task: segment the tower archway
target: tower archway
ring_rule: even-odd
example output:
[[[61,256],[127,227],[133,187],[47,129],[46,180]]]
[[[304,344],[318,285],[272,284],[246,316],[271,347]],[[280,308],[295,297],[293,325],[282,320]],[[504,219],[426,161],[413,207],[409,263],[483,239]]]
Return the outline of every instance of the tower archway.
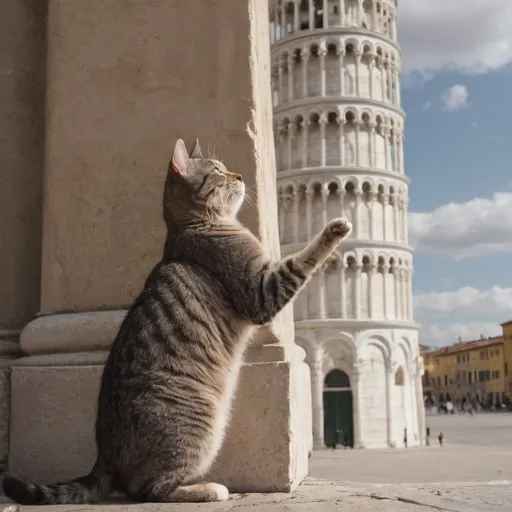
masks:
[[[350,447],[354,446],[353,396],[349,377],[346,372],[340,369],[333,369],[325,376],[323,397],[324,409],[324,441],[326,446],[332,448],[339,446]]]

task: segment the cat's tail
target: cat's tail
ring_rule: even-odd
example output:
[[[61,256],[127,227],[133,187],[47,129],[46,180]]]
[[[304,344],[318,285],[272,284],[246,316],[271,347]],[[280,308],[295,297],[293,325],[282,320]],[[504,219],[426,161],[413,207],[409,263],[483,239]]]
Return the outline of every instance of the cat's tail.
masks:
[[[104,466],[98,461],[89,475],[71,481],[49,485],[39,485],[27,484],[17,478],[10,476],[6,476],[3,480],[2,485],[4,493],[7,497],[16,502],[23,505],[77,504],[84,504],[95,503],[104,499],[109,495],[112,489],[112,475],[105,471]]]

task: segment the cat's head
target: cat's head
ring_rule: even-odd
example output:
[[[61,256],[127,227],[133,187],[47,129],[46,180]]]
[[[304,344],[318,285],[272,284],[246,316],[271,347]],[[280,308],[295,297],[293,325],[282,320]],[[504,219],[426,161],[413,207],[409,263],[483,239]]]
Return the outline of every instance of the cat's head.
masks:
[[[168,226],[173,225],[182,225],[203,220],[212,221],[235,218],[243,202],[245,195],[245,186],[241,175],[228,171],[222,162],[214,159],[204,157],[197,138],[193,149],[189,155],[183,140],[179,139],[176,143],[169,166],[164,195],[164,217]]]

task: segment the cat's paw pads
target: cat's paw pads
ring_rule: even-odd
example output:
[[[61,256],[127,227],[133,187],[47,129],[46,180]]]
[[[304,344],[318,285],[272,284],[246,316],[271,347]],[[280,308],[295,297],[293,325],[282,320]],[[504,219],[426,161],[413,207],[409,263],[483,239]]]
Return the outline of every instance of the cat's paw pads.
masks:
[[[348,235],[352,230],[352,226],[350,222],[343,218],[332,219],[328,224],[327,227],[331,233],[335,234],[335,235],[344,237]]]

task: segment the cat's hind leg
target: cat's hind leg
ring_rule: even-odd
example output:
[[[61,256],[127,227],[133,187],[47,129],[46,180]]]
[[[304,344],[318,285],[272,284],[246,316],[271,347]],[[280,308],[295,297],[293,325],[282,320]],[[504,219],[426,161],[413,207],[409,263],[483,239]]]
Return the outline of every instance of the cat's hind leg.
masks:
[[[188,485],[184,485],[176,487],[175,483],[175,479],[172,475],[168,478],[163,476],[145,484],[135,497],[135,500],[141,502],[165,503],[178,502],[202,502],[225,501],[229,499],[229,491],[225,486],[215,483],[200,483]]]

